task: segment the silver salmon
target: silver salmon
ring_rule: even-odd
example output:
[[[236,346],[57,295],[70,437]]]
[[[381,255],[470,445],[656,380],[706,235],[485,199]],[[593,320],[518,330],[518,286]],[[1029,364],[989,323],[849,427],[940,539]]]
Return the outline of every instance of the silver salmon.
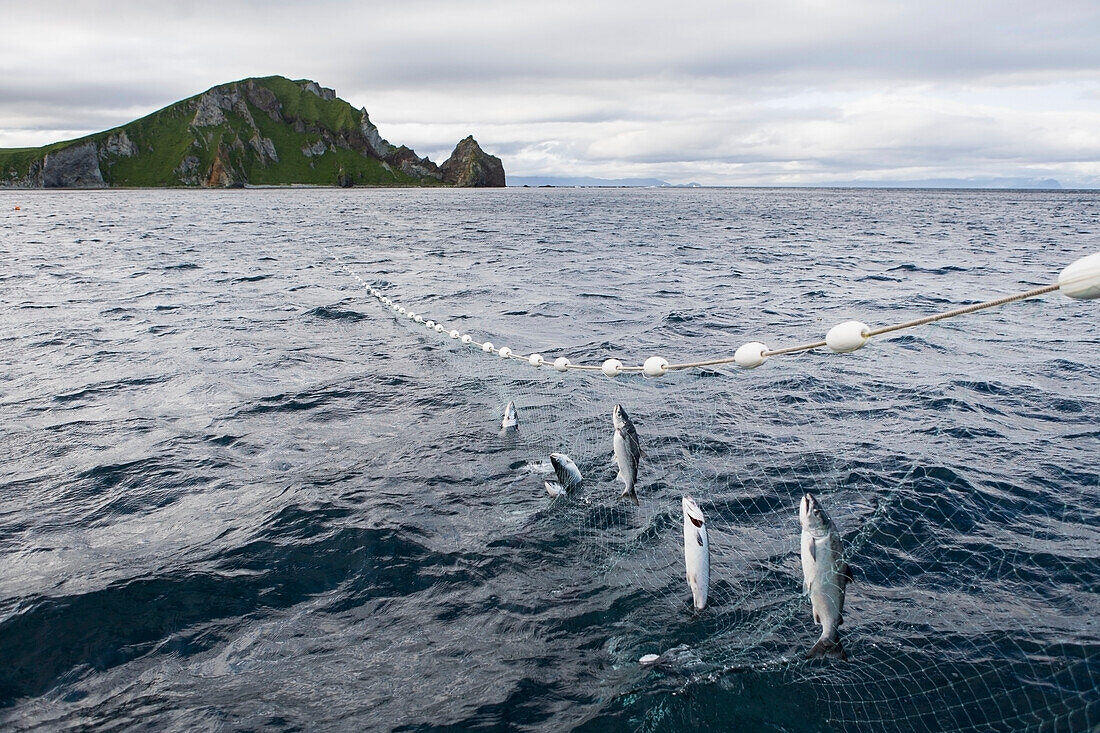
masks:
[[[687,580],[692,592],[695,610],[703,610],[707,601],[709,581],[709,540],[704,515],[693,497],[685,496],[681,498],[684,518],[684,552]]]
[[[804,581],[804,590],[810,598],[814,622],[822,626],[821,637],[808,653],[807,659],[829,657],[843,660],[848,658],[839,637],[839,626],[843,624],[843,611],[846,586],[852,579],[851,569],[843,559],[843,547],[840,534],[816,498],[807,492],[801,499],[799,513],[801,528],[801,559]]]
[[[642,453],[637,432],[632,422],[622,406],[617,404],[613,410],[613,422],[615,430],[613,438],[613,445],[615,461],[618,468],[618,478],[624,482],[624,488],[619,498],[630,498],[635,504],[639,503],[636,491],[636,483],[639,463]]]

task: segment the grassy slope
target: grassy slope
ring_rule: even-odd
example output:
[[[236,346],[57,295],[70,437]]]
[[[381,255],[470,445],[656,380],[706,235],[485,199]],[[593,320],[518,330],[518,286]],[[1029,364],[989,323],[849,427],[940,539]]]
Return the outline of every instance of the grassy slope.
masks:
[[[13,169],[19,178],[26,176],[31,163],[53,150],[90,140],[102,145],[109,136],[123,130],[138,149],[138,155],[132,158],[111,157],[101,163],[101,170],[109,186],[147,187],[181,185],[177,167],[188,154],[199,159],[197,170],[201,176],[208,172],[222,143],[229,147],[238,137],[245,146],[244,153],[230,148],[229,159],[234,169],[245,173],[249,183],[259,185],[298,184],[336,185],[341,175],[358,185],[439,185],[435,180],[422,181],[395,170],[387,170],[379,160],[339,147],[311,158],[301,151],[322,138],[319,133],[297,133],[291,124],[273,121],[267,113],[249,104],[249,111],[262,137],[271,138],[279,155],[279,162],[264,166],[248,144],[254,133],[247,121],[238,115],[227,112],[225,124],[200,128],[190,128],[196,96],[181,101],[126,125],[71,141],[59,142],[45,147],[0,150],[0,177],[8,179]],[[306,127],[319,126],[337,133],[356,130],[361,120],[361,113],[342,99],[325,100],[301,88],[300,83],[279,76],[253,80],[272,91],[280,102],[284,119],[301,119]]]
[[[111,157],[100,166],[108,186],[158,186],[179,184],[179,175],[174,171],[186,155],[194,155],[200,159],[199,171],[207,171],[213,162],[213,153],[193,145],[195,136],[188,125],[195,115],[184,100],[124,126],[91,136],[97,142],[104,142],[111,134],[124,130],[139,152],[134,158]]]

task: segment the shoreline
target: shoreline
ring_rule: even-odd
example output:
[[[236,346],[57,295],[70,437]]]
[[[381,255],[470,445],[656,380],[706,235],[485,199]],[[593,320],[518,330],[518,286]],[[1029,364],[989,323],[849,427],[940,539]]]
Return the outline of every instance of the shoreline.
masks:
[[[1052,188],[885,186],[777,185],[667,186],[565,185],[515,185],[479,187],[436,185],[428,186],[382,185],[345,186],[310,184],[266,184],[227,187],[175,186],[147,186],[125,187],[118,186],[92,187],[32,187],[0,186],[0,193],[47,192],[86,192],[183,191],[209,192],[321,190],[483,190],[487,191],[514,190],[658,190],[664,191],[777,190],[804,191],[887,191],[962,192],[1047,193],[1100,193],[1100,188]]]

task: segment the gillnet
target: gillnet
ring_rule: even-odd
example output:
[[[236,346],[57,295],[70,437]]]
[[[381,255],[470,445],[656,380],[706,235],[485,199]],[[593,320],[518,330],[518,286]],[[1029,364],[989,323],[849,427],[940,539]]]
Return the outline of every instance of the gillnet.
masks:
[[[459,289],[454,272],[421,289],[370,274],[386,254],[368,246],[343,248],[334,255],[368,287],[420,304],[443,319],[443,334],[398,314],[395,336],[422,342],[414,359],[420,372],[445,379],[471,425],[483,431],[484,447],[474,456],[447,456],[477,463],[460,481],[494,495],[495,550],[511,552],[525,567],[525,586],[501,610],[570,604],[582,610],[540,640],[546,644],[585,627],[599,626],[598,642],[575,653],[592,655],[605,669],[605,715],[635,730],[665,730],[708,721],[780,729],[924,730],[1091,730],[1100,722],[1100,529],[1098,456],[1100,403],[1091,310],[1052,295],[979,316],[883,337],[856,355],[804,352],[748,371],[729,365],[671,373],[658,379],[535,368],[447,337],[449,328],[477,330],[500,347],[598,365],[607,355],[671,342],[733,349],[752,338],[747,307],[708,337],[706,319],[687,312],[618,342],[593,337],[574,342],[500,299],[479,312],[447,313],[447,288]],[[842,637],[848,661],[805,659],[820,633],[802,588],[798,502],[812,491],[832,515],[856,579],[847,589]],[[710,552],[709,601],[696,613],[685,577],[680,500],[692,495],[706,514]],[[639,505],[622,500],[612,455],[612,407],[625,407],[640,434]],[[584,474],[584,484],[569,496],[551,499],[542,484],[554,478],[548,458],[555,451],[569,454]],[[501,414],[509,400],[518,408],[519,429],[501,432]],[[493,302],[498,276],[484,273],[478,296]],[[660,655],[652,667],[637,663],[646,654]],[[509,317],[528,326],[508,331]]]
[[[499,384],[496,405],[515,399],[521,422],[515,437],[505,437],[516,473],[499,487],[505,494],[526,498],[509,528],[517,548],[536,547],[589,592],[607,589],[621,602],[606,609],[620,631],[613,652],[617,664],[629,665],[650,652],[662,655],[654,675],[688,686],[746,672],[759,684],[790,686],[804,697],[794,708],[808,706],[832,726],[943,730],[1043,728],[1082,730],[1096,724],[1096,617],[1097,475],[1084,456],[1072,464],[1058,458],[1060,440],[1097,442],[1089,406],[1075,403],[1054,406],[1062,414],[1029,444],[1007,444],[998,430],[997,394],[1008,387],[961,372],[925,387],[883,378],[867,383],[864,371],[849,360],[814,377],[772,373],[676,375],[670,384],[585,378],[533,379],[517,374]],[[818,664],[803,657],[819,636],[802,586],[797,505],[807,490],[819,497],[841,532],[856,582],[848,587],[842,635],[850,660]],[[708,606],[696,615],[684,574],[680,496],[693,495],[707,516],[711,562]],[[621,500],[612,457],[610,405],[629,407],[646,453],[640,462],[639,506]],[[552,501],[541,489],[551,451],[569,452],[586,478],[576,495]],[[487,438],[493,439],[493,413],[484,405]],[[968,407],[981,394],[984,407]]]

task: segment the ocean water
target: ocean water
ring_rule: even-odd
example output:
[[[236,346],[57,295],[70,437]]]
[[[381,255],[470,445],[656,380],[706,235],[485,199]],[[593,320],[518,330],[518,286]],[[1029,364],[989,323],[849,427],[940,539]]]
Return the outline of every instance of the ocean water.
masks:
[[[1100,194],[1093,192],[826,190],[347,190],[0,192],[0,726],[6,729],[303,730],[1089,730],[1100,724],[1100,305],[1057,294],[878,338],[857,353],[778,356],[751,372],[722,367],[652,379],[555,372],[500,359],[398,318],[369,297],[354,275],[420,314],[512,350],[594,364],[613,354],[632,364],[657,353],[673,361],[727,356],[747,340],[778,347],[816,340],[843,319],[883,325],[1054,282],[1060,267],[1099,248]],[[806,490],[819,495],[841,532],[856,579],[848,588],[842,633],[849,661],[809,662],[802,657],[818,636],[801,585],[797,501]],[[683,571],[680,496],[698,499],[711,533],[711,587],[709,607],[695,614]],[[638,507],[620,501],[611,456],[611,407],[626,406],[643,440]],[[586,476],[578,495],[552,502],[542,489],[551,450],[569,452]],[[500,435],[500,413],[509,399],[520,408],[519,432]],[[655,668],[637,664],[646,653],[663,655]]]

